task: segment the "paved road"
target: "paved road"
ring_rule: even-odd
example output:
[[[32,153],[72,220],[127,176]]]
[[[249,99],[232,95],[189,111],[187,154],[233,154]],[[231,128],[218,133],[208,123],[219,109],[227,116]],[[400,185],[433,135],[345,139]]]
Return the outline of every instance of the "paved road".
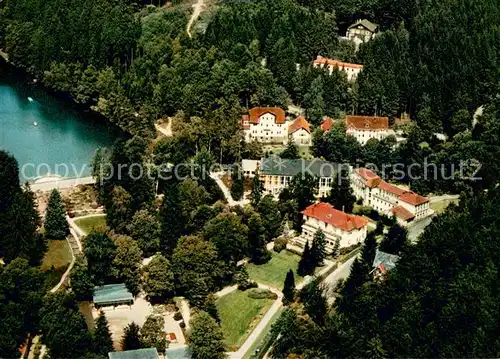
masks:
[[[413,243],[415,243],[420,235],[424,232],[425,228],[432,222],[433,217],[431,216],[414,223],[414,224],[408,227],[408,239]]]
[[[239,206],[243,206],[249,202],[248,200],[242,199],[239,201],[235,201],[232,197],[230,191],[225,185],[221,179],[221,177],[222,173],[211,173],[210,176],[213,180],[214,179],[222,191],[228,203],[231,207],[239,205]]]
[[[334,288],[339,280],[347,278],[349,276],[351,267],[354,261],[357,257],[358,256],[354,256],[348,260],[340,266],[333,272],[327,277],[324,279],[323,283],[331,287],[332,288]]]

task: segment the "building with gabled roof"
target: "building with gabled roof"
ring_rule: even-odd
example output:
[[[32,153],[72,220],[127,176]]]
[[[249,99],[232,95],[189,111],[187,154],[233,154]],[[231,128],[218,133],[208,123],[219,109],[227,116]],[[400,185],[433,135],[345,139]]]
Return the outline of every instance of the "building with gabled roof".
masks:
[[[277,107],[257,107],[249,110],[249,113],[242,116],[240,123],[245,134],[245,140],[248,142],[254,141],[266,143],[286,144],[288,137],[288,127],[284,110]]]
[[[400,258],[399,256],[387,253],[376,249],[376,252],[372,266],[375,272],[377,269],[381,274],[385,274],[389,271],[395,268]]]
[[[298,145],[303,145],[307,146],[311,145],[311,125],[303,116],[299,116],[289,125],[288,130],[289,139],[296,143]]]
[[[376,36],[378,32],[379,26],[365,19],[357,21],[353,24],[348,27],[346,34],[346,38],[351,41],[353,41],[356,45],[356,49],[358,49],[360,44],[368,42]]]
[[[389,121],[388,117],[364,116],[347,115],[345,119],[346,125],[346,134],[355,137],[360,144],[365,145],[372,137],[380,141],[390,135],[395,135],[395,132],[389,128]]]
[[[344,62],[339,60],[326,58],[321,56],[317,56],[317,57],[313,62],[313,67],[326,68],[331,76],[332,72],[333,74],[334,69],[345,73],[349,82],[354,82],[359,74],[363,69],[363,65]]]
[[[340,210],[336,209],[329,203],[319,202],[308,207],[300,213],[304,216],[304,223],[302,227],[302,235],[296,240],[304,246],[307,241],[311,245],[315,234],[319,228],[325,233],[326,243],[326,250],[331,253],[337,241],[340,248],[348,247],[355,244],[363,242],[366,238],[368,221],[364,218],[356,215],[348,214]]]
[[[371,170],[364,168],[356,168],[351,175],[351,186],[356,197],[362,200],[364,204],[371,207],[380,213],[390,216],[395,216],[397,220],[401,225],[405,225],[414,220],[419,220],[432,214],[428,198],[422,196],[409,190],[398,187],[387,182],[381,178]]]

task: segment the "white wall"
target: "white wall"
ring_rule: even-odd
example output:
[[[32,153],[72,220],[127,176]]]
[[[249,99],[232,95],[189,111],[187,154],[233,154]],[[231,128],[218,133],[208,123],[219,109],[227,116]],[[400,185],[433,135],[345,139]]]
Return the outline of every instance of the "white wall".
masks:
[[[304,216],[305,221],[302,227],[302,234],[298,239],[304,246],[307,240],[311,246],[315,234],[318,229],[320,229],[324,232],[326,241],[326,248],[328,253],[330,254],[338,237],[340,240],[340,248],[344,248],[364,241],[367,234],[367,225],[360,229],[348,232],[311,217]]]
[[[265,143],[286,143],[287,137],[287,131],[288,127],[286,123],[280,124],[276,124],[276,116],[270,113],[266,113],[261,116],[258,124],[250,124],[250,130],[245,130],[246,134],[245,138],[247,141],[254,140]]]
[[[302,128],[292,133],[291,137],[293,141],[298,145],[307,145],[307,146],[311,145],[311,134],[304,129]]]

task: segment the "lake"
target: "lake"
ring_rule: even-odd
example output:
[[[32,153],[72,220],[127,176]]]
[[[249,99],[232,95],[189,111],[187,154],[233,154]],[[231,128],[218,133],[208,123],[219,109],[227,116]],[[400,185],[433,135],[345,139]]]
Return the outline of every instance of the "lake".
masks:
[[[21,181],[31,180],[49,174],[67,177],[75,177],[88,176],[91,171],[90,164],[96,150],[100,147],[111,147],[116,138],[120,136],[119,130],[102,118],[77,110],[70,101],[64,101],[39,88],[20,72],[0,64],[0,149],[5,149],[15,156],[19,164]]]

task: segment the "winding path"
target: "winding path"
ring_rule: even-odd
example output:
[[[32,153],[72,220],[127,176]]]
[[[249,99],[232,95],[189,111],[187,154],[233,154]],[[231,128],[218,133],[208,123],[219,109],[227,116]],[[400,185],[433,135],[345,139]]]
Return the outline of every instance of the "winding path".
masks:
[[[193,24],[197,19],[201,13],[203,9],[204,4],[204,0],[198,0],[193,6],[193,13],[187,25],[187,34],[191,39],[192,35],[190,31]]]

